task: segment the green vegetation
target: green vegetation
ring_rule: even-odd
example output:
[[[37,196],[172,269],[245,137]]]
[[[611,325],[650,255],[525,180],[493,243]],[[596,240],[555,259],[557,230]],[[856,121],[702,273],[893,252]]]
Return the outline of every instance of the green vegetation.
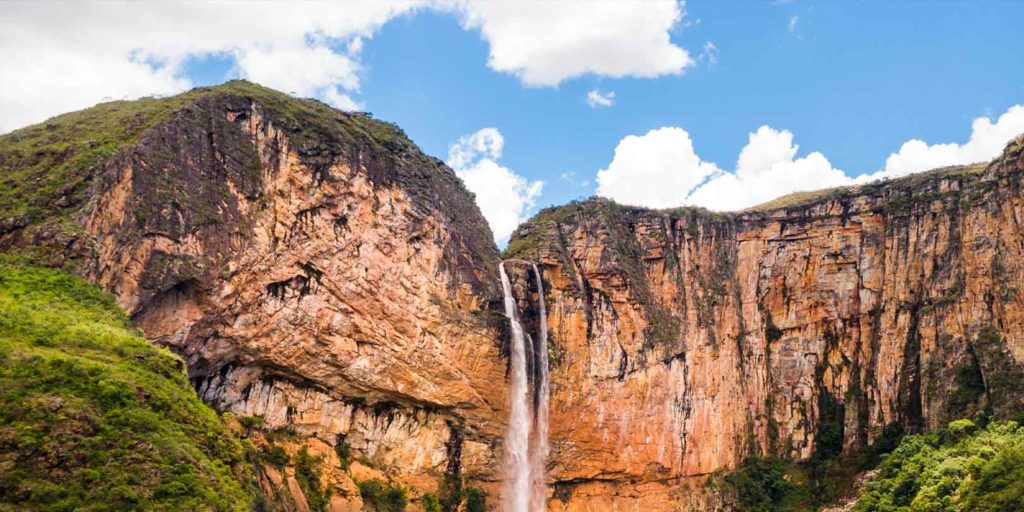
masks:
[[[252,510],[253,498],[247,485],[253,475],[242,444],[232,435],[222,420],[196,397],[185,376],[181,359],[138,336],[112,299],[97,288],[62,272],[25,266],[4,258],[0,265],[0,501],[16,510],[60,511],[65,510]]]
[[[764,512],[776,511],[785,512],[812,511],[834,502],[849,493],[858,473],[875,467],[885,454],[893,450],[903,436],[903,428],[897,423],[888,424],[869,448],[848,456],[841,456],[842,440],[842,426],[831,422],[820,426],[814,455],[808,461],[796,462],[776,457],[748,457],[733,472],[710,479],[709,484],[725,491],[726,495],[730,496],[739,511]]]
[[[486,508],[486,493],[480,489],[473,487],[469,487],[466,492],[466,512],[485,512]]]
[[[92,178],[101,164],[125,145],[134,142],[145,129],[161,121],[170,119],[173,112],[185,105],[190,95],[164,99],[146,98],[134,101],[115,101],[101,104],[89,109],[57,116],[45,122],[0,136],[0,210],[9,218],[24,216],[33,221],[55,213],[59,204],[75,204],[78,195]]]
[[[854,510],[860,512],[972,511],[977,512],[1024,510],[1024,429],[1017,422],[993,423],[982,429],[970,420],[958,420],[950,423],[948,427],[927,434],[908,436],[881,464],[878,476],[868,484],[867,490],[859,499]]]
[[[967,362],[958,369],[954,379],[956,384],[950,393],[946,408],[951,417],[957,417],[974,408],[984,396],[986,389],[982,373],[974,357],[967,357]]]
[[[343,470],[348,470],[352,461],[351,447],[346,440],[342,439],[336,443],[334,448],[339,460],[339,467]]]
[[[422,496],[421,500],[423,507],[424,512],[442,512],[441,505],[439,499],[434,494],[427,493]]]
[[[246,416],[239,418],[240,425],[241,424],[248,429],[256,428],[262,426],[264,422],[263,418],[259,416]]]
[[[425,495],[423,499],[437,500],[438,512],[456,512],[462,510],[473,512],[483,512],[486,507],[486,493],[480,489],[475,487],[464,488],[461,478],[455,478],[447,475],[440,481],[438,490],[439,496]],[[465,508],[461,507],[465,502]]]
[[[287,465],[291,460],[286,450],[282,446],[271,444],[265,445],[263,457],[266,462],[274,466],[281,467]]]
[[[296,454],[295,463],[295,477],[297,482],[302,490],[311,511],[316,512],[327,511],[330,499],[330,489],[325,489],[321,481],[320,467],[324,458],[311,456],[308,452],[307,447],[303,446]]]
[[[951,422],[947,427],[926,434],[903,436],[902,428],[896,423],[888,425],[872,447],[853,456],[824,459],[817,455],[807,462],[797,463],[776,458],[750,457],[731,473],[711,479],[710,485],[719,486],[732,498],[738,510],[753,512],[817,510],[848,493],[857,473],[877,467],[878,473],[858,500],[853,511],[861,512],[992,512],[1024,509],[1024,428],[1015,422],[993,422],[982,428],[972,420],[962,419]],[[987,423],[987,417],[980,415],[980,423]]]
[[[1010,351],[1006,340],[995,326],[987,325],[980,329],[974,341],[973,348],[979,367],[983,370],[985,391],[987,395],[987,405],[998,419],[1005,420],[1011,419],[1020,421],[1024,420],[1024,389],[1021,385],[1024,380],[1024,368],[1016,359]]]
[[[360,494],[364,502],[364,506],[368,506],[372,510],[379,512],[404,512],[408,501],[407,493],[404,488],[375,478],[367,481],[362,481],[357,483]]]
[[[791,482],[792,476],[797,473],[795,466],[776,458],[748,457],[739,467],[724,477],[724,484],[732,493],[740,510],[752,512],[765,512],[777,510],[796,510],[789,507],[795,499],[798,486]]]

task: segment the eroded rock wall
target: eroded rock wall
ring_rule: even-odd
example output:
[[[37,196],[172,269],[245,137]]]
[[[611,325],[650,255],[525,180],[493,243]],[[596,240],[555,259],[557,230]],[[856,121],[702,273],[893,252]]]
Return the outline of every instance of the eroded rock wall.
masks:
[[[46,225],[29,226],[4,238],[5,246],[49,241],[81,274],[107,288],[150,339],[184,355],[196,391],[212,406],[241,418],[260,417],[262,430],[288,433],[290,452],[305,444],[336,464],[331,448],[343,444],[367,475],[405,485],[414,500],[421,492],[435,492],[443,479],[456,477],[496,493],[505,417],[505,361],[500,354],[501,319],[489,313],[491,302],[498,300],[497,249],[472,197],[447,166],[420,153],[397,128],[359,114],[344,114],[310,100],[297,100],[247,83],[230,91],[205,94],[147,130],[95,170],[85,202],[68,216],[80,227],[70,241],[49,237]],[[339,491],[332,502],[337,511],[359,506],[351,479],[336,468],[325,473]],[[286,508],[304,509],[286,470],[268,467],[264,483],[290,497]]]
[[[708,474],[732,467],[749,454],[770,454],[804,460],[818,450],[851,451],[869,444],[888,423],[897,422],[909,431],[934,428],[987,407],[1006,417],[1021,410],[1020,376],[1024,357],[1024,272],[1021,177],[1024,166],[1018,138],[994,164],[933,172],[896,181],[831,192],[803,204],[735,214],[716,214],[699,210],[650,211],[595,200],[544,211],[519,229],[509,245],[511,256],[539,261],[546,283],[552,357],[552,510],[672,509],[715,508],[716,500],[702,484]]]

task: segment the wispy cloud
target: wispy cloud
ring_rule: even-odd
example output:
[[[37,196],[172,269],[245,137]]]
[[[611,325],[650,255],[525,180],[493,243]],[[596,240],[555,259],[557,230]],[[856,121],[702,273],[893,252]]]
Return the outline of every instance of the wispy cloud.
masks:
[[[716,45],[712,41],[708,41],[703,45],[701,54],[698,57],[698,61],[705,63],[710,66],[718,63],[718,50]]]
[[[603,92],[597,89],[593,89],[587,93],[586,98],[588,104],[593,108],[606,107],[610,107],[614,105],[615,92],[613,91]]]

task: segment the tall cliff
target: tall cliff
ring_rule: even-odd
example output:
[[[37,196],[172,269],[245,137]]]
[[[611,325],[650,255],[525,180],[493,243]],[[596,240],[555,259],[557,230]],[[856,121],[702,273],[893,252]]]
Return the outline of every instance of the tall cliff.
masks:
[[[358,510],[393,484],[405,487],[412,500],[476,503],[485,491],[490,510],[498,503],[506,421],[508,331],[501,313],[497,250],[474,199],[449,168],[420,152],[396,126],[240,81],[168,98],[109,103],[0,136],[0,249],[71,270],[110,291],[148,339],[183,355],[193,387],[206,403],[239,419],[237,427],[268,452],[256,471],[267,502],[286,510]],[[543,211],[518,229],[507,250],[513,289],[529,332],[536,333],[538,289],[525,260],[539,263],[547,297],[551,390],[551,453],[547,470],[552,510],[670,510],[729,506],[704,485],[708,475],[734,467],[752,453],[804,459],[824,449],[854,451],[869,444],[892,422],[920,431],[986,408],[1006,418],[1021,410],[1024,351],[1022,139],[991,164],[941,170],[896,181],[790,197],[751,211],[723,214],[694,209],[644,210],[595,199]],[[324,492],[309,492],[313,473],[322,480]]]
[[[833,438],[848,452],[867,446],[893,421],[912,432],[936,427],[986,408],[1003,418],[1024,411],[1024,294],[1024,199],[1022,185],[1024,139],[1018,138],[992,163],[934,171],[894,181],[792,196],[749,211],[723,215],[696,209],[654,210],[625,207],[598,198],[543,211],[513,234],[507,256],[538,261],[545,275],[551,358],[552,510],[610,510],[617,506],[663,510],[713,505],[714,496],[701,496],[703,477],[757,453],[805,460]],[[523,308],[536,309],[526,275],[519,276]]]
[[[487,308],[498,297],[497,248],[472,196],[446,165],[422,154],[397,127],[360,114],[342,113],[314,100],[300,100],[245,82],[233,82],[170,98],[108,103],[3,136],[0,155],[5,191],[0,197],[0,247],[68,268],[108,289],[150,340],[169,347],[186,358],[190,377],[201,398],[220,410],[260,419],[263,430],[276,439],[297,439],[325,459],[335,509],[359,508],[360,497],[350,477],[392,479],[419,491],[435,491],[443,481],[495,482],[504,420],[504,360],[500,357],[499,324]],[[262,485],[270,496],[300,494],[293,479],[272,469]],[[304,499],[292,500],[294,508],[305,509]]]

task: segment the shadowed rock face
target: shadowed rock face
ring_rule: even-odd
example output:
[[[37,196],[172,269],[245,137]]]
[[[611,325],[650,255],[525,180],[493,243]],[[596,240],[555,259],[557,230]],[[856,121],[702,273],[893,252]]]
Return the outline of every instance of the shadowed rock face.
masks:
[[[718,214],[695,209],[652,211],[592,200],[543,211],[513,234],[509,256],[540,261],[545,276],[552,356],[552,510],[604,510],[629,505],[661,510],[691,507],[703,475],[732,466],[752,452],[804,459],[820,449],[851,451],[868,444],[892,421],[911,431],[933,428],[988,407],[1004,418],[1020,412],[1024,398],[1019,386],[1024,366],[1024,247],[1021,138],[991,164],[933,172],[887,183],[825,193],[805,203],[764,211]],[[819,432],[841,432],[842,446],[820,446]],[[715,500],[706,496],[702,506],[713,507]]]
[[[332,510],[357,510],[362,505],[352,479],[392,478],[409,487],[413,498],[462,478],[497,497],[506,413],[507,328],[501,315],[496,246],[472,196],[445,165],[420,153],[395,126],[239,81],[166,99],[104,105],[0,137],[0,164],[15,195],[0,193],[0,251],[25,253],[71,269],[108,289],[149,337],[183,355],[200,397],[220,410],[264,418],[264,431],[288,429],[316,455],[326,456],[325,483],[333,487]],[[1024,254],[1021,139],[990,165],[939,171],[892,182],[824,193],[800,203],[777,201],[771,209],[722,215],[694,209],[652,211],[593,200],[544,211],[516,231],[508,256],[540,263],[547,298],[551,391],[550,510],[667,510],[727,507],[702,485],[705,477],[757,452],[804,459],[820,449],[853,451],[870,443],[886,424],[898,422],[911,431],[931,428],[986,407],[1005,417],[1021,410],[1024,344]],[[526,330],[536,337],[538,291],[528,263],[511,261],[507,265]],[[111,109],[121,117],[101,128],[119,133],[114,149],[85,160],[79,153],[108,147],[105,140],[80,137],[64,148],[53,140],[83,132]],[[307,505],[289,472],[267,468],[262,486],[271,498],[288,488],[290,510]],[[820,446],[825,432],[840,432],[841,446]],[[342,446],[355,463],[340,470]],[[67,185],[46,185],[57,170]]]

